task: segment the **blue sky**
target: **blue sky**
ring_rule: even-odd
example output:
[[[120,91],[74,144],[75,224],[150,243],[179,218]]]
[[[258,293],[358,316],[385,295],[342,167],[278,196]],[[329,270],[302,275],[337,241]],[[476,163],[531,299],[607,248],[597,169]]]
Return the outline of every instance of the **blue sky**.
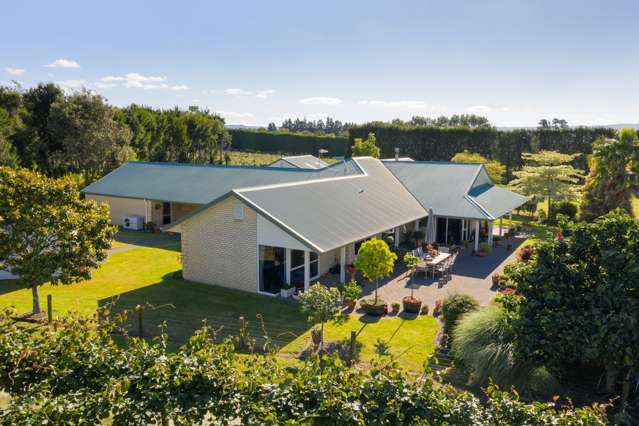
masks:
[[[473,112],[484,115],[497,125],[535,125],[540,118],[565,117],[572,124],[602,124],[639,122],[639,2],[627,1],[326,1],[320,2],[286,1],[108,1],[19,1],[5,2],[0,10],[3,16],[0,32],[0,83],[16,80],[27,87],[41,81],[57,81],[71,90],[83,86],[101,93],[113,104],[124,105],[132,102],[163,107],[198,105],[221,113],[229,123],[260,125],[296,116],[315,119],[328,115],[347,122]]]

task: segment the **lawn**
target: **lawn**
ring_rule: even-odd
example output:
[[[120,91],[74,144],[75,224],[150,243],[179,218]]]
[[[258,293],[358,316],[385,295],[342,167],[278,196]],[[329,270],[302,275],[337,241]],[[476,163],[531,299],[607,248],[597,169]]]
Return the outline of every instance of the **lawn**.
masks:
[[[360,353],[360,362],[368,363],[374,358],[380,355],[389,355],[398,360],[401,366],[409,370],[420,371],[429,355],[434,351],[434,337],[438,330],[437,321],[431,316],[422,316],[405,318],[401,316],[372,320],[368,317],[359,317],[351,315],[346,322],[338,325],[330,324],[326,325],[325,336],[326,341],[340,341],[350,339],[351,330],[357,331],[357,341],[361,344]],[[310,330],[281,349],[282,354],[296,355],[307,346],[310,340]]]
[[[154,247],[141,247],[114,253],[101,267],[94,271],[92,279],[77,284],[54,286],[47,284],[41,287],[39,292],[42,303],[46,303],[47,294],[52,294],[54,314],[59,315],[71,312],[93,314],[99,306],[112,305],[111,311],[130,309],[137,305],[146,305],[143,316],[145,335],[156,335],[159,330],[158,325],[165,321],[170,339],[175,344],[184,343],[206,317],[208,324],[218,331],[220,338],[237,334],[240,315],[247,320],[249,333],[260,342],[266,333],[277,346],[283,347],[283,353],[288,360],[308,343],[310,327],[298,305],[269,297],[186,281],[175,275],[180,270],[179,255],[179,242],[173,241]],[[338,327],[328,326],[327,339],[347,337],[352,329],[360,331],[358,339],[362,344],[362,361],[369,361],[374,354],[374,344],[378,337],[389,344],[391,353],[396,354],[407,351],[399,360],[407,368],[419,370],[427,355],[432,351],[437,325],[433,317],[420,317],[416,319],[385,318],[376,322],[364,323],[353,315],[346,323]],[[0,281],[0,307],[15,306],[20,313],[31,310],[31,292],[27,289],[20,289],[11,281]],[[136,332],[135,321],[130,321],[128,327],[132,333]]]

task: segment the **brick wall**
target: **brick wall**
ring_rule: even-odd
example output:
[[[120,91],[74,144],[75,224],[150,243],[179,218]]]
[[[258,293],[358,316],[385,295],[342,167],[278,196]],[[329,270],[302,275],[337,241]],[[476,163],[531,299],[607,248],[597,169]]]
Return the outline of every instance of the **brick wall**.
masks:
[[[183,274],[184,279],[252,292],[257,292],[257,213],[248,207],[244,205],[244,219],[239,221],[234,218],[234,206],[241,202],[234,197],[230,197],[225,200],[181,224],[181,230]]]

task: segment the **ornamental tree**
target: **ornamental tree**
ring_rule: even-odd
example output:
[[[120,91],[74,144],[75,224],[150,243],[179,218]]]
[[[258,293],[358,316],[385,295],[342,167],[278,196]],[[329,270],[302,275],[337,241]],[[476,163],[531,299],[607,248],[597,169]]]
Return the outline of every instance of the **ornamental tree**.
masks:
[[[338,289],[334,287],[327,287],[317,282],[300,295],[303,311],[308,313],[308,321],[314,324],[320,323],[320,349],[323,349],[324,339],[324,326],[326,322],[339,320],[341,315],[341,295]]]
[[[419,264],[420,260],[419,258],[409,253],[404,256],[403,260],[407,267],[409,271],[409,280],[411,291],[411,300],[414,296],[414,287],[412,282],[415,274],[416,269]]]
[[[536,253],[529,262],[521,262],[511,270],[510,277],[522,297],[514,325],[521,354],[525,359],[547,365],[560,374],[566,365],[577,363],[600,366],[608,371],[608,383],[610,391],[618,370],[628,370],[639,365],[639,298],[636,293],[639,280],[639,222],[620,209],[600,217],[593,223],[561,224],[563,238],[542,242],[537,247]]]
[[[618,139],[601,137],[594,142],[592,162],[590,172],[586,181],[584,192],[581,202],[581,217],[585,220],[592,220],[617,208],[621,208],[632,214],[631,200],[633,189],[636,189],[636,184],[629,172],[631,168],[637,169],[639,156],[639,142],[636,129],[624,128],[620,133]]]
[[[397,260],[397,255],[390,250],[387,243],[374,237],[362,244],[359,250],[355,265],[365,278],[375,283],[375,297],[374,295],[375,305],[378,301],[378,289],[379,279],[388,276],[393,270],[395,261]]]
[[[376,138],[374,133],[369,133],[367,138],[364,141],[360,138],[355,138],[354,143],[352,147],[352,156],[370,156],[376,158],[380,158],[380,149],[376,143]]]
[[[37,287],[49,281],[52,285],[73,283],[91,278],[91,271],[106,259],[116,228],[109,225],[108,207],[89,200],[80,199],[76,185],[69,179],[53,179],[25,169],[14,169],[0,166],[0,264],[18,276],[17,282],[19,286],[32,289],[34,315],[41,312]]]
[[[522,153],[522,158],[526,164],[519,170],[513,172],[515,179],[508,185],[518,192],[536,199],[548,199],[548,217],[553,218],[552,209],[553,203],[557,201],[571,201],[577,198],[579,188],[578,184],[584,177],[582,173],[569,164],[581,154],[565,154],[554,151],[541,151],[537,153]]]
[[[451,159],[452,162],[470,163],[479,163],[483,164],[491,180],[495,183],[502,183],[506,172],[506,166],[500,162],[495,160],[490,160],[478,153],[471,152],[464,150],[465,151],[455,154]]]

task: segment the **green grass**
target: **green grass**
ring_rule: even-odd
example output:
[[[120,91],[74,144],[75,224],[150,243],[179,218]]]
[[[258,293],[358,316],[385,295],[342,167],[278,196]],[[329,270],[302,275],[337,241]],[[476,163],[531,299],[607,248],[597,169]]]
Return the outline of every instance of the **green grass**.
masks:
[[[421,316],[406,318],[399,316],[373,320],[368,317],[357,317],[351,315],[346,322],[338,325],[328,324],[325,330],[325,341],[349,340],[352,329],[357,332],[357,341],[361,344],[360,355],[360,362],[368,363],[380,355],[379,348],[386,346],[388,355],[397,358],[401,366],[409,370],[420,371],[428,357],[434,350],[434,341],[438,328],[437,321],[431,316]],[[282,348],[281,353],[296,355],[310,343],[310,330]],[[379,345],[380,341],[384,344]]]
[[[141,247],[115,253],[95,272],[90,280],[70,285],[51,286],[47,284],[39,288],[41,302],[46,310],[46,296],[51,293],[55,316],[73,312],[87,315],[94,314],[99,306],[111,305],[111,311],[121,311],[139,305],[146,305],[143,317],[145,335],[156,335],[159,331],[159,324],[165,321],[170,339],[174,345],[184,343],[193,332],[200,327],[204,318],[223,337],[237,334],[240,315],[247,320],[249,333],[260,342],[265,330],[277,346],[284,348],[282,353],[289,359],[300,351],[308,343],[310,327],[298,305],[269,297],[186,281],[174,276],[180,270],[178,241],[155,247]],[[360,330],[359,341],[363,344],[361,361],[369,361],[374,354],[374,344],[377,338],[389,342],[391,353],[396,354],[407,351],[399,360],[406,368],[419,370],[427,355],[432,352],[437,323],[432,317],[420,317],[416,319],[386,318],[366,324],[353,315],[346,324],[338,327],[328,326],[327,339],[347,338],[351,329]],[[0,307],[15,306],[20,313],[31,311],[32,302],[30,289],[19,289],[14,281],[0,281]],[[136,329],[135,320],[127,323],[133,333]]]

